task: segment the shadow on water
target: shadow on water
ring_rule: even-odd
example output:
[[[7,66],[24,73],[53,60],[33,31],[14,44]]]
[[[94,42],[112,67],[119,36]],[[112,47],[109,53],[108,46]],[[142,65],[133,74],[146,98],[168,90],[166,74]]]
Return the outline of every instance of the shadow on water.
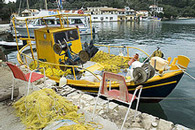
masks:
[[[139,111],[144,112],[142,113],[147,113],[160,118],[167,120],[167,117],[164,111],[159,103],[140,103],[139,107]]]

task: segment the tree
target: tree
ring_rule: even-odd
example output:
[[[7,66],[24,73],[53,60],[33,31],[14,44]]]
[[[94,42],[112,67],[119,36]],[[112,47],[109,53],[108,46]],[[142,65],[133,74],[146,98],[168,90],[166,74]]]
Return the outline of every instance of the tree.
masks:
[[[178,16],[178,13],[176,8],[169,5],[165,5],[167,6],[164,6],[164,15],[165,17],[170,19],[170,18],[174,17],[174,18]]]
[[[12,13],[16,12],[16,4],[12,2],[10,2],[7,4],[4,3],[4,0],[0,0],[0,8],[1,6],[0,10],[1,14],[0,13],[0,18],[5,21],[9,20]]]

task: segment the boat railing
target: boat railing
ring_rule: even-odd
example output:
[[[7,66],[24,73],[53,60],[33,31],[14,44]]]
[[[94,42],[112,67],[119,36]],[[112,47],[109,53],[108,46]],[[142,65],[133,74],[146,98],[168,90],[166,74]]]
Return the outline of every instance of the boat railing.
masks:
[[[95,44],[95,46],[102,47],[106,47],[109,54],[111,54],[112,51],[111,50],[112,48],[116,48],[125,49],[126,53],[126,55],[124,56],[129,57],[130,55],[130,49],[134,49],[139,51],[143,53],[148,57],[149,57],[149,54],[145,52],[145,51],[141,49],[136,47],[126,46],[116,46],[110,45],[112,46],[108,45],[105,45]]]
[[[34,45],[32,45],[31,41],[34,41],[34,39],[23,38],[23,40],[27,40],[27,45],[20,49],[18,54],[17,55],[18,62],[21,64],[24,64],[30,68],[28,69],[36,69],[40,67],[45,67],[46,71],[46,76],[51,77],[56,77],[56,79],[58,79],[63,75],[64,75],[68,74],[72,75],[71,79],[77,80],[77,75],[75,71],[76,70],[81,70],[86,71],[90,73],[93,75],[100,81],[99,77],[95,74],[89,70],[83,67],[77,65],[73,65],[57,64],[44,61],[38,60],[32,46],[36,46]],[[112,52],[110,52],[112,48],[124,48],[128,52],[126,57],[129,57],[129,48],[136,49],[142,52],[146,55],[149,56],[146,52],[140,49],[135,47],[123,46],[115,46],[103,45],[95,44],[96,46],[101,47],[107,48],[109,54]],[[29,45],[31,47],[29,48],[31,53],[27,54],[24,53],[24,52]],[[67,68],[64,70],[66,71],[63,71],[59,68]],[[66,70],[68,70],[69,68],[69,73]]]
[[[16,22],[17,21],[24,21],[26,25],[26,27],[28,38],[27,40],[31,41],[29,40],[31,40],[29,29],[28,25],[30,20],[38,19],[42,19],[46,26],[47,28],[48,26],[46,22],[45,22],[44,18],[53,17],[59,18],[60,23],[60,27],[63,28],[64,28],[64,26],[63,21],[67,21],[67,26],[69,26],[68,17],[72,17],[81,16],[90,17],[90,23],[91,35],[91,39],[93,39],[92,32],[92,26],[91,15],[89,14],[58,14],[54,15],[51,15],[39,17],[36,16],[23,18],[19,18],[13,17],[12,20],[14,30],[16,42],[17,44],[17,49],[19,53],[18,41],[19,42],[17,37]],[[31,43],[31,42],[28,42],[30,43]]]
[[[36,53],[32,53],[34,54],[34,59],[31,55],[31,53],[27,54],[26,54],[22,51],[25,51],[25,47],[26,48],[30,45],[27,45],[20,49],[20,50],[18,54],[17,53],[17,58],[19,63],[26,66],[28,69],[32,70],[43,67],[45,68],[46,76],[57,81],[58,83],[59,78],[64,75],[65,76],[69,75],[70,78],[76,80],[78,79],[76,70],[80,70],[91,73],[91,75],[95,76],[99,81],[100,81],[99,77],[95,74],[89,70],[83,67],[75,65],[73,65],[57,64],[53,63],[39,60],[36,58]],[[63,71],[59,68],[67,68]]]

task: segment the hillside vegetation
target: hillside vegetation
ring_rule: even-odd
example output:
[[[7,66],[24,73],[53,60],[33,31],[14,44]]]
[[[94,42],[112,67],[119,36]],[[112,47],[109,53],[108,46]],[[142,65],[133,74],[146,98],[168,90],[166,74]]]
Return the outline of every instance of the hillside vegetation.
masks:
[[[164,13],[163,17],[170,18],[171,16],[174,17],[180,16],[181,17],[195,17],[195,0],[158,0],[158,1],[154,3],[154,0],[64,0],[67,2],[63,3],[63,8],[68,10],[73,9],[79,9],[82,7],[86,8],[87,7],[92,7],[105,6],[119,8],[124,8],[124,6],[128,6],[133,9],[138,10],[149,10],[149,6],[153,4],[157,4],[159,6],[164,7]],[[11,13],[18,11],[20,0],[17,0],[16,3],[11,3],[5,4],[4,5],[3,0],[0,0],[0,10],[2,13],[0,14],[0,18],[4,19],[8,19]],[[45,4],[44,5],[45,0],[29,0],[29,4],[30,8],[43,9]],[[47,0],[49,9],[56,9],[57,7],[56,0]],[[23,10],[27,7],[26,0],[22,0],[21,5],[22,10]]]

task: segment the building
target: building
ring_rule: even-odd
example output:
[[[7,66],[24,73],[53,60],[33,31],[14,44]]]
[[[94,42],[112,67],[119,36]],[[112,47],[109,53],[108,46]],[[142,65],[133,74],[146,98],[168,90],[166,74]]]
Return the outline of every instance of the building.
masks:
[[[145,20],[148,19],[149,15],[149,12],[146,10],[139,10],[141,11],[136,11],[136,15],[137,19],[143,21],[141,20]]]
[[[148,17],[149,16],[149,12],[146,10],[139,10],[141,11],[136,11],[136,15],[137,17],[141,16],[144,17]]]
[[[116,21],[118,20],[117,16],[118,14],[118,10],[119,9],[105,6],[103,7],[87,7],[87,11],[86,9],[85,13],[91,14],[92,21],[97,22],[112,21],[110,22]]]
[[[125,8],[126,21],[131,21],[135,20],[136,16],[136,11],[132,9],[128,8],[130,7],[125,7]]]
[[[117,17],[118,21],[125,21],[126,19],[125,9],[119,9],[117,10],[118,12],[118,19]]]
[[[150,12],[151,14],[158,13],[165,13],[163,11],[163,7],[159,7],[156,5],[151,5],[149,6]]]
[[[122,8],[124,9],[119,9],[111,7],[103,6],[105,7],[88,7],[86,11],[84,12],[92,15],[92,21],[98,22],[102,21],[100,22],[107,21],[130,21],[135,20],[136,14],[135,10],[131,9],[128,7]]]
[[[94,22],[102,22],[106,21],[107,22],[111,22],[118,21],[118,15],[116,14],[101,14],[99,15],[91,15],[93,23]]]
[[[107,14],[105,15],[113,14],[117,15],[118,13],[118,9],[116,8],[108,7],[110,8],[107,7],[105,8],[101,8],[100,10],[101,14]]]
[[[87,10],[84,12],[92,15],[100,15],[101,14],[101,10],[99,9],[104,8],[108,7],[107,6],[103,7],[87,7]]]

